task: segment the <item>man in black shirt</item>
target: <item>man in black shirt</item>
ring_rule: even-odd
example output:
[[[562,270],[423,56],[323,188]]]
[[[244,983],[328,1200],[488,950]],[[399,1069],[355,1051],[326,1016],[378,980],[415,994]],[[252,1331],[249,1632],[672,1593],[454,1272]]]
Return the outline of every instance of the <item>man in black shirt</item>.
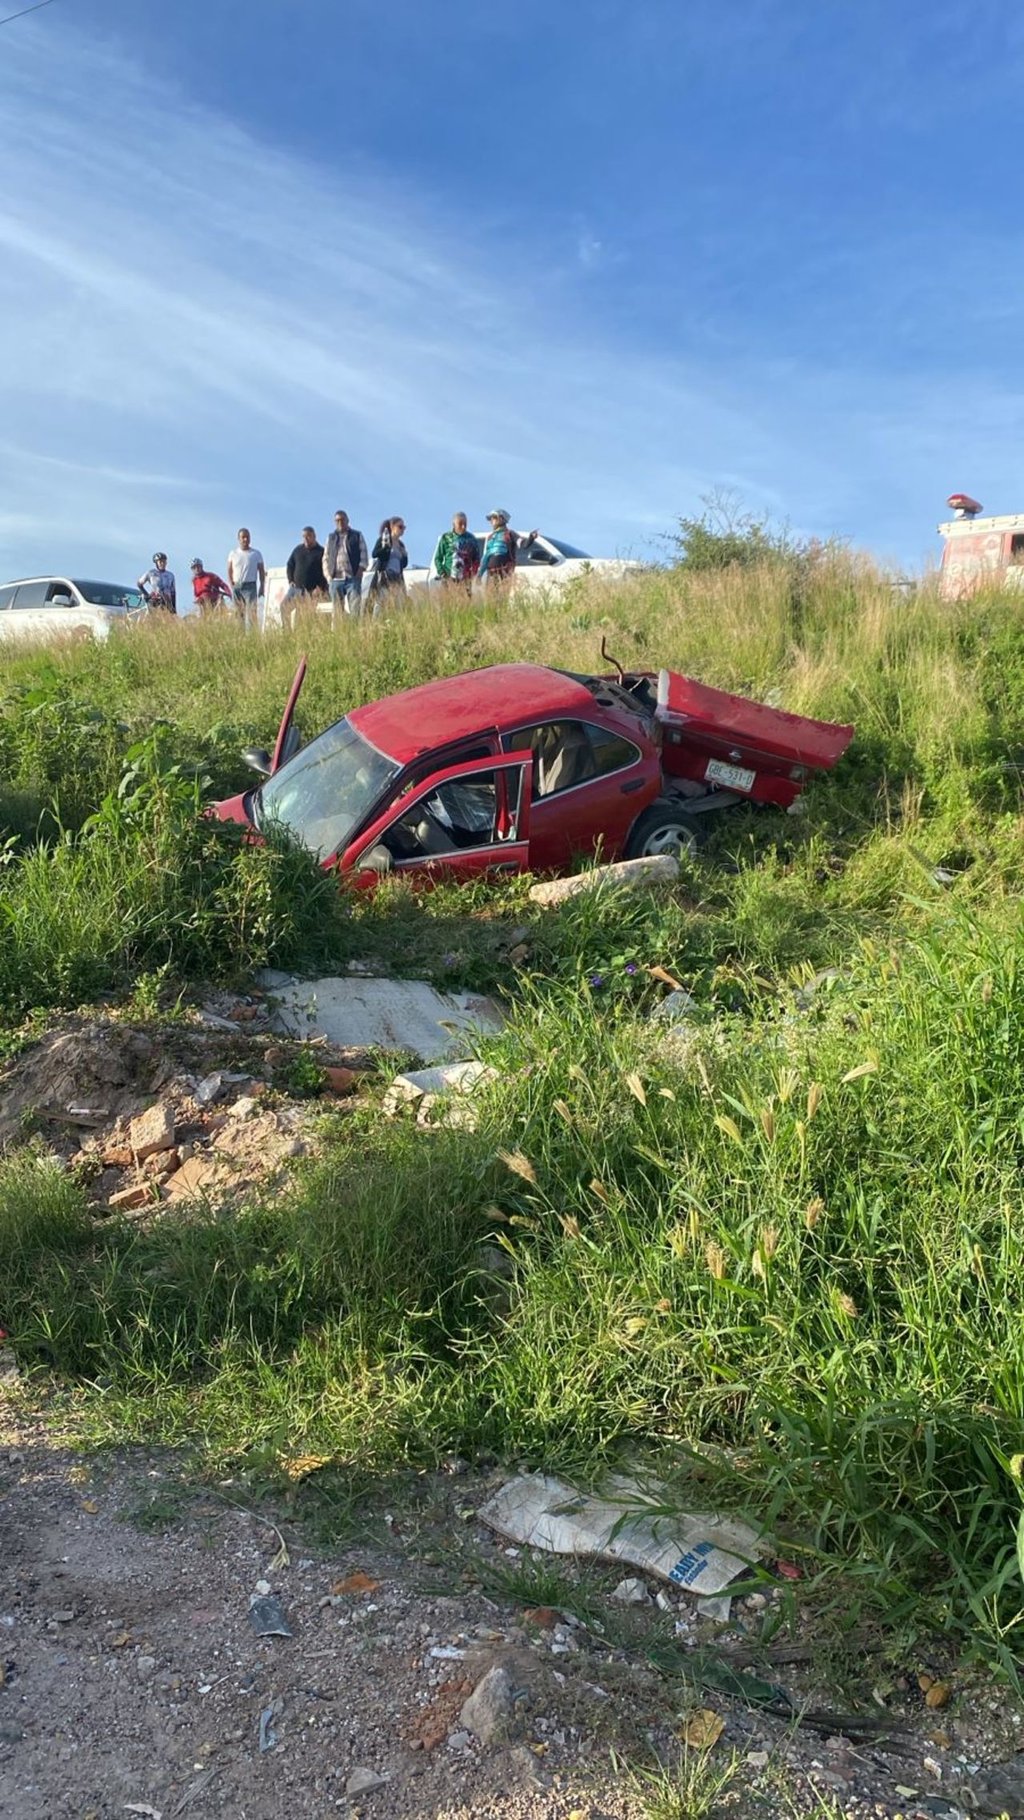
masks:
[[[306,525],[303,530],[301,543],[296,546],[288,558],[286,572],[289,585],[281,604],[282,623],[288,630],[294,626],[296,614],[302,604],[307,603],[311,605],[327,593],[323,566],[324,550],[317,540],[314,528]]]

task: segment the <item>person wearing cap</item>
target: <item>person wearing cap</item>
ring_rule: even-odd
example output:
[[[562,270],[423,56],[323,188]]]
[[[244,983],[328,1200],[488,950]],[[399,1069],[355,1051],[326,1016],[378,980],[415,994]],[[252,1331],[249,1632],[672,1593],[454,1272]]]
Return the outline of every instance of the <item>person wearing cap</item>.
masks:
[[[491,529],[485,541],[479,569],[479,579],[486,584],[510,581],[514,573],[518,551],[528,549],[537,537],[537,529],[523,535],[511,530],[508,511],[496,509],[487,515]]]
[[[231,591],[226,583],[213,572],[206,571],[202,559],[196,557],[190,565],[195,602],[201,616],[205,617],[219,606],[221,601],[231,601]]]
[[[167,566],[167,554],[158,551],[153,557],[153,567],[140,577],[137,584],[149,605],[176,615],[176,588],[174,575]]]

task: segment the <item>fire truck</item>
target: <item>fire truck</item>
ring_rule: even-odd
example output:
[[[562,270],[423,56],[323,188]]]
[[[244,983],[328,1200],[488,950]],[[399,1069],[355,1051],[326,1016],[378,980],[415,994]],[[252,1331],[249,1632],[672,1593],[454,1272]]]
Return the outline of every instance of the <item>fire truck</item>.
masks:
[[[959,599],[983,586],[1024,587],[1024,513],[982,517],[982,504],[964,493],[953,493],[946,502],[954,516],[936,527],[944,541],[940,577],[940,594],[947,599]]]

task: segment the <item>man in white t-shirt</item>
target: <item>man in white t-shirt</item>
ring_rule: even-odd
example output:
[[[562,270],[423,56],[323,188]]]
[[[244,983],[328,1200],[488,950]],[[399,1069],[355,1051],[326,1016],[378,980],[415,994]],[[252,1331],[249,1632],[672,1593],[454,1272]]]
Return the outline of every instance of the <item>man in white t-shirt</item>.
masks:
[[[232,590],[232,597],[239,616],[247,627],[258,623],[258,598],[265,593],[266,572],[261,552],[251,546],[251,535],[247,527],[238,530],[238,545],[230,554],[227,561],[227,578]]]

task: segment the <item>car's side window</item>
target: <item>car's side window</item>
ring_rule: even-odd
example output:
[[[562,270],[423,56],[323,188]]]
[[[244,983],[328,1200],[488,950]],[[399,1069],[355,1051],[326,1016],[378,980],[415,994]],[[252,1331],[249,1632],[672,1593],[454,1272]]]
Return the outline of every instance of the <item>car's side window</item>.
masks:
[[[551,796],[632,764],[640,757],[640,751],[630,741],[602,728],[575,721],[545,723],[519,730],[504,741],[507,750],[530,750],[534,758],[534,795],[539,799]]]
[[[47,584],[45,580],[20,584],[17,590],[15,604],[16,610],[21,610],[41,607],[45,605],[47,597]]]
[[[603,728],[588,723],[587,728],[595,763],[595,773],[602,776],[627,767],[637,762],[642,756],[639,748],[628,739]]]
[[[0,611],[10,610],[17,590],[15,585],[0,586]]]
[[[382,841],[397,862],[469,851],[496,844],[500,838],[497,826],[498,794],[495,771],[482,771],[465,778],[451,779],[415,803],[384,834]],[[517,768],[515,778],[521,778],[522,772]]]
[[[53,603],[57,597],[73,598],[72,589],[68,582],[58,580],[50,583],[46,593],[46,600],[45,604],[49,605]]]

